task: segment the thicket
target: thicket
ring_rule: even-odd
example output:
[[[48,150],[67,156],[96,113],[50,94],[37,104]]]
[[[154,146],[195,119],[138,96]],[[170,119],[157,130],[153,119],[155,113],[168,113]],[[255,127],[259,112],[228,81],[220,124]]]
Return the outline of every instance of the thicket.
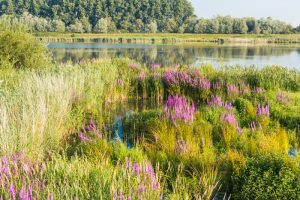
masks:
[[[0,32],[0,66],[8,68],[12,67],[15,68],[39,68],[44,67],[49,64],[50,56],[46,47],[43,43],[39,41],[33,36],[25,31],[25,25],[18,24],[14,24],[13,26],[8,25],[6,20],[5,21],[0,22],[1,29]]]

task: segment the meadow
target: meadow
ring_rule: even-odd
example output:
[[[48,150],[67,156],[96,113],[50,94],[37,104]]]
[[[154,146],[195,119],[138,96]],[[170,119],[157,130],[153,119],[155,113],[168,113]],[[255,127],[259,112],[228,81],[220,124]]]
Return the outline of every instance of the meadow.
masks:
[[[267,66],[261,69],[253,67],[232,66],[221,68],[205,65],[194,68],[182,65],[162,67],[158,64],[147,66],[128,59],[84,60],[78,63],[52,63],[43,45],[30,35],[16,31],[0,32],[0,157],[0,199],[142,199],[300,199],[300,177],[298,152],[300,141],[300,71],[278,66]],[[130,110],[126,105],[130,102]]]

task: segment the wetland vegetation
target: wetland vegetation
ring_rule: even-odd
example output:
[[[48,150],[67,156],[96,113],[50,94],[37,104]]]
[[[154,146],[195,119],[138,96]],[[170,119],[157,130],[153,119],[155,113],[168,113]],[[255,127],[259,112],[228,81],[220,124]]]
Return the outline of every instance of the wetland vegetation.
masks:
[[[30,35],[21,31],[7,29],[0,33],[0,95],[0,152],[1,156],[0,195],[1,199],[211,199],[215,198],[236,199],[299,199],[300,178],[298,150],[300,141],[300,71],[278,66],[266,66],[262,68],[230,66],[217,68],[210,65],[204,65],[197,67],[189,67],[182,64],[163,67],[159,64],[142,64],[130,59],[83,60],[78,63],[52,63],[43,45],[38,42]]]

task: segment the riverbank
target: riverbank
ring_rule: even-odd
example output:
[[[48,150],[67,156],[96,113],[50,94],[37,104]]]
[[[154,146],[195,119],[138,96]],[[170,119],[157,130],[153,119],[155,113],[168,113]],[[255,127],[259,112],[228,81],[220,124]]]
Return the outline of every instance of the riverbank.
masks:
[[[239,34],[181,34],[159,33],[155,34],[137,33],[123,33],[101,34],[91,34],[69,33],[36,33],[35,36],[41,40],[48,43],[59,42],[73,43],[74,42],[83,42],[90,43],[94,42],[101,43],[132,43],[155,44],[163,44],[186,43],[216,43],[220,44],[227,43],[242,43],[267,44],[271,43],[280,44],[295,44],[300,43],[300,34],[273,35],[269,35]]]

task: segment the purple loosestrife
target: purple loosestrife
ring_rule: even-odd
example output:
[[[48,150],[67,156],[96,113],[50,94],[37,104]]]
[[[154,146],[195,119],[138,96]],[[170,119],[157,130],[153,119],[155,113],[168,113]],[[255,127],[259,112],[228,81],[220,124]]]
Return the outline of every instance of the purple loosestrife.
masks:
[[[210,90],[211,86],[211,84],[210,80],[203,76],[201,76],[197,78],[196,81],[196,88],[202,90]]]
[[[140,72],[137,76],[137,80],[140,82],[143,82],[146,78],[146,76],[144,72]]]
[[[21,153],[15,154],[2,157],[2,161],[0,165],[0,190],[4,196],[10,196],[10,199],[30,200],[37,199],[40,192],[43,192],[44,188],[41,183],[44,181],[41,177],[45,170],[45,167],[37,162],[32,162],[26,157]],[[10,171],[15,173],[2,173],[5,171]]]
[[[220,96],[216,96],[212,95],[210,99],[207,99],[207,105],[210,107],[216,106],[220,107],[224,107],[227,110],[232,110],[233,108],[232,103],[223,102]]]
[[[245,85],[243,82],[240,87],[240,93],[243,95],[250,95],[251,91],[250,86],[249,84]]]
[[[131,63],[133,64],[129,64],[129,67],[133,69],[137,69],[139,65],[136,63]]]
[[[216,80],[213,84],[212,88],[215,90],[219,90],[223,88],[225,84],[224,80],[220,79],[222,80]]]
[[[187,73],[183,71],[180,71],[176,73],[177,79],[181,84],[190,85],[192,83],[192,79],[190,75]]]
[[[240,92],[239,91],[236,85],[232,84],[229,84],[227,87],[227,94],[230,95],[236,95]]]
[[[11,195],[11,199],[15,200],[16,198],[16,191],[14,186],[12,182],[9,187],[9,190]]]
[[[239,127],[238,122],[235,116],[232,112],[228,112],[226,113],[221,116],[221,120],[222,122],[227,124],[233,127],[240,133],[242,133],[242,129]]]
[[[116,85],[120,87],[121,86],[123,85],[123,80],[121,79],[117,79],[116,81]]]
[[[232,126],[236,127],[237,123],[237,121],[235,115],[232,113],[226,113],[222,115],[221,118],[222,122],[226,123]]]
[[[200,75],[199,68],[198,70],[197,68],[193,70],[193,76],[196,77]]]
[[[264,89],[259,87],[255,87],[253,90],[253,94],[255,95],[259,95],[263,94],[264,90]]]
[[[142,162],[140,163],[134,162],[129,158],[125,158],[125,162],[123,166],[122,164],[118,167],[121,167],[126,170],[122,172],[126,173],[126,176],[131,178],[127,180],[129,181],[128,185],[129,184],[133,184],[131,183],[135,182],[136,186],[133,190],[127,191],[119,189],[116,191],[112,191],[115,199],[143,199],[145,198],[145,194],[157,194],[154,196],[159,196],[160,194],[160,188],[159,175],[155,172],[153,167],[151,163],[149,162]]]
[[[176,124],[177,120],[182,121],[186,123],[190,123],[193,122],[195,110],[195,106],[193,100],[191,103],[183,96],[184,97],[176,96],[169,96],[164,110],[164,115],[167,116],[172,123]]]
[[[254,132],[258,130],[258,129],[261,130],[262,130],[262,127],[260,123],[258,121],[257,125],[253,120],[249,125],[249,127],[253,133]]]
[[[284,92],[278,92],[276,96],[276,100],[279,104],[280,103],[287,105],[289,104],[290,100],[289,96],[284,94]]]
[[[269,117],[270,115],[270,105],[268,104],[265,106],[259,104],[257,107],[256,111],[256,115],[257,117],[262,116],[264,116]]]
[[[175,153],[182,155],[186,154],[190,149],[190,146],[188,142],[186,141],[181,137],[180,139],[176,141],[174,149]]]
[[[160,68],[160,65],[158,64],[152,64],[150,67],[151,70],[155,70]]]
[[[171,85],[176,86],[180,83],[179,82],[177,79],[177,71],[173,69],[169,69],[165,71],[163,75],[163,82],[167,85]]]
[[[85,64],[84,58],[83,60],[82,58],[79,62],[80,66],[81,65]]]
[[[100,139],[102,138],[102,134],[98,131],[97,127],[93,119],[92,118],[89,122],[89,124],[85,127],[83,127],[78,135],[79,139],[84,142],[90,142],[94,140],[92,139]]]

